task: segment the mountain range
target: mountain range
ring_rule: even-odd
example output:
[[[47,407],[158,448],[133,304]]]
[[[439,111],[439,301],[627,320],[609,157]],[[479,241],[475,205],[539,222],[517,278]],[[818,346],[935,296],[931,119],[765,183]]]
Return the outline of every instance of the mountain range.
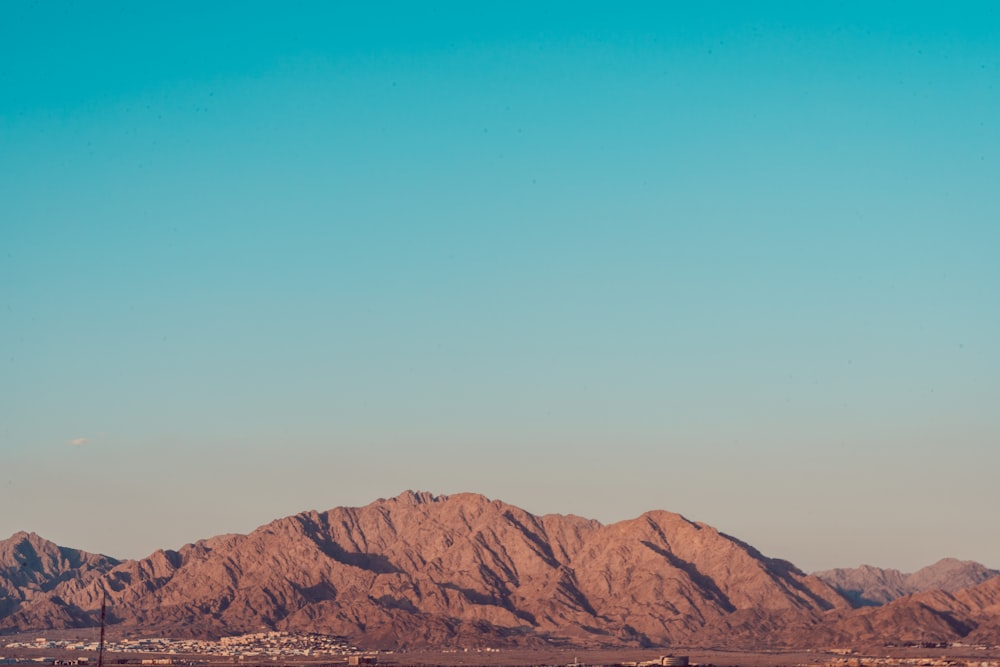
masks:
[[[878,606],[903,597],[926,591],[938,589],[948,592],[954,592],[977,585],[1000,574],[998,570],[991,569],[976,562],[945,558],[932,565],[908,574],[895,569],[886,569],[865,565],[855,568],[841,568],[814,573],[819,577],[841,592],[857,606]]]
[[[360,507],[305,512],[273,521],[245,535],[222,535],[136,560],[121,560],[61,547],[31,533],[18,533],[0,542],[0,633],[96,626],[103,596],[108,595],[110,631],[120,634],[207,638],[270,629],[344,635],[359,646],[404,648],[451,646],[652,646],[809,647],[865,643],[960,640],[1000,645],[1000,576],[977,563],[946,560],[911,575],[870,567],[806,574],[787,561],[766,557],[748,544],[708,526],[665,511],[652,511],[630,520],[607,525],[573,515],[534,515],[514,506],[476,494],[437,495],[407,492]]]

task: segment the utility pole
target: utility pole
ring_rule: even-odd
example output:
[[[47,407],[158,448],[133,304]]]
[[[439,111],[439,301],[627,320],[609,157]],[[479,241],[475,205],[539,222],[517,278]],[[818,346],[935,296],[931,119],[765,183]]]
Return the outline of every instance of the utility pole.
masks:
[[[98,660],[97,667],[103,667],[103,661],[105,645],[105,629],[106,611],[107,593],[105,589],[102,596],[101,615],[100,619],[101,623],[100,628],[100,637],[98,651]]]

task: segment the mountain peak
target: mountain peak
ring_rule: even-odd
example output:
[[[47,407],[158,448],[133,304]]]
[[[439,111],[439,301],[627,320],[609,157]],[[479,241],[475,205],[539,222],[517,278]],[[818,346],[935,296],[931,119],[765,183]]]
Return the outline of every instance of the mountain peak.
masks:
[[[26,542],[35,545],[55,544],[34,532],[30,532],[21,530],[14,533],[8,538],[5,540],[0,540],[0,544],[11,543],[21,543]]]
[[[379,499],[375,504],[390,502],[396,502],[411,505],[419,505],[447,501],[450,497],[446,495],[437,496],[430,492],[422,491],[406,490],[394,498],[386,499]]]

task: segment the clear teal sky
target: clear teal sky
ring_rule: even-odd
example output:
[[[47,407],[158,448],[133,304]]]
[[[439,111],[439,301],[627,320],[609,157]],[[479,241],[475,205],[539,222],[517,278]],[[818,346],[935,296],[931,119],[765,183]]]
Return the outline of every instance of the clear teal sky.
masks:
[[[1000,443],[1000,11],[994,3],[655,3],[620,6],[573,3],[31,3],[10,1],[0,10],[0,538],[24,528],[66,545],[130,558],[303,510],[362,504],[408,489],[481,492],[537,512],[575,513],[611,522],[661,507],[713,525],[807,570],[866,563],[912,570],[948,555],[999,566]]]

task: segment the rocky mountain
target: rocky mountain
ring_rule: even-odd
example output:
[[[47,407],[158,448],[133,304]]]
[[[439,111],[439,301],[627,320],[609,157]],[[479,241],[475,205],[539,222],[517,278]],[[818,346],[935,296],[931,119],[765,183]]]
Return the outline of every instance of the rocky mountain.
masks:
[[[814,573],[849,599],[857,606],[875,606],[885,604],[902,597],[926,591],[939,590],[953,592],[974,586],[1000,574],[1000,570],[994,570],[975,562],[947,558],[908,575],[894,569],[886,569],[865,565],[855,568],[843,568]]]
[[[815,646],[862,641],[896,641],[919,630],[929,637],[993,637],[1000,629],[996,578],[967,591],[924,593],[879,607],[854,608],[834,587],[709,526],[667,512],[653,511],[631,520],[608,525],[575,516],[533,515],[519,508],[475,494],[444,496],[409,492],[362,507],[306,512],[271,522],[246,535],[225,535],[187,545],[177,551],[159,551],[142,560],[119,561],[58,548],[34,536],[19,534],[1,543],[0,580],[6,606],[0,616],[0,631],[95,626],[103,594],[108,593],[111,633],[209,637],[270,629],[338,634],[367,647],[572,645],[576,646],[725,645],[730,647]],[[39,564],[26,570],[27,543],[31,543]]]
[[[965,643],[995,645],[1000,644],[1000,578],[993,577],[977,586],[950,593],[942,590],[931,590],[900,598],[878,607],[863,607],[839,618],[829,629],[831,641],[860,643],[953,642],[960,640]]]
[[[112,617],[120,629],[155,628],[177,634],[209,636],[267,628],[316,631],[350,636],[374,645],[575,643],[653,645],[722,634],[755,644],[769,628],[816,624],[826,611],[849,608],[846,600],[818,578],[806,575],[787,562],[766,558],[751,547],[708,526],[665,512],[653,512],[611,526],[573,516],[536,516],[515,507],[474,494],[443,496],[409,492],[362,507],[304,513],[272,522],[246,535],[225,536],[152,555],[61,580],[0,619],[0,627],[24,629],[92,623],[104,591],[108,591]]]
[[[975,586],[987,580],[1000,575],[1000,570],[991,569],[979,563],[972,561],[963,561],[952,558],[947,558],[907,576],[907,583],[918,592],[937,589],[949,592],[954,592]]]
[[[72,611],[57,604],[46,604],[56,589],[67,584],[89,584],[118,565],[119,561],[108,557],[59,546],[32,533],[19,532],[0,542],[0,618],[8,619],[17,618],[24,606],[35,606],[34,615],[46,620],[41,627],[48,625],[62,625],[82,621],[84,617],[74,616]]]

